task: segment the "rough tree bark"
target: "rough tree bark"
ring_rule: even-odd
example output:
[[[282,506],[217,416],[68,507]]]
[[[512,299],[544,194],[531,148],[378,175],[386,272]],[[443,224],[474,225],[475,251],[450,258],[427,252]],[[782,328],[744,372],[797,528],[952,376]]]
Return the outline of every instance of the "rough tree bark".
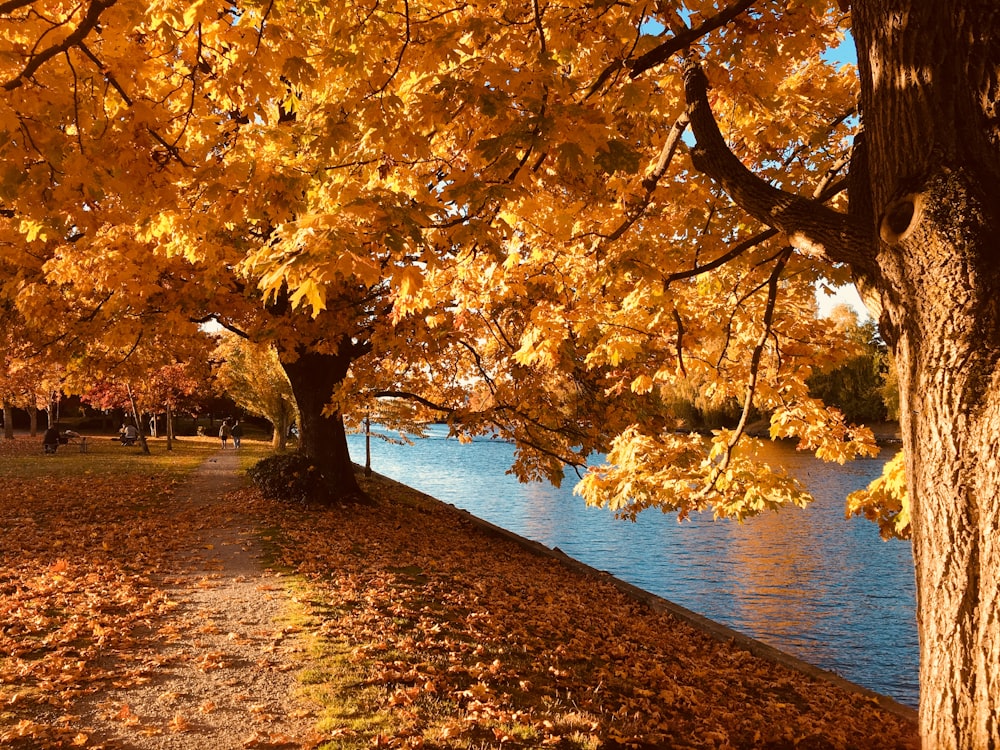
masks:
[[[314,461],[325,477],[333,500],[353,500],[364,496],[357,482],[349,452],[343,418],[339,411],[323,415],[333,393],[346,376],[352,360],[349,343],[336,354],[327,354],[304,350],[293,360],[282,362],[298,406],[300,422],[299,427],[299,451]]]
[[[858,140],[849,183],[850,213],[848,217],[771,187],[747,171],[726,147],[709,109],[703,73],[693,64],[686,78],[686,93],[697,146],[692,153],[695,166],[721,183],[737,203],[757,219],[783,232],[797,250],[849,265],[894,354],[901,388],[901,417],[912,520],[921,662],[920,724],[924,748],[1000,749],[1000,241],[1000,4],[993,0],[852,0],[852,29],[858,50],[863,138]]]
[[[878,238],[875,270],[867,275],[881,309],[881,327],[894,348],[902,400],[901,418],[911,505],[921,659],[921,727],[925,748],[1000,748],[1000,425],[1000,128],[1000,5],[994,0],[972,0],[930,3],[869,0],[853,4],[853,26],[858,49],[868,53],[859,57],[869,193],[857,199],[870,202]]]

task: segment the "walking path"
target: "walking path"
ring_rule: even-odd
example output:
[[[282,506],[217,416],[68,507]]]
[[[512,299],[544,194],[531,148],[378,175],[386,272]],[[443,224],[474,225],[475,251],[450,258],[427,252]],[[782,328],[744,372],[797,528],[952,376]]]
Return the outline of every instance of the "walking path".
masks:
[[[90,472],[86,463],[52,464],[48,474],[4,477],[0,494],[0,605],[0,745],[17,750],[77,747],[111,750],[278,748],[308,750],[330,740],[345,747],[446,748],[716,748],[911,749],[919,746],[912,712],[896,711],[883,700],[760,650],[756,645],[636,591],[378,475],[364,482],[371,504],[317,508],[264,500],[237,480],[237,452],[215,450],[196,473],[178,482],[170,471]],[[296,571],[293,580],[264,569],[260,539],[270,538],[266,552]]]
[[[163,750],[306,747],[313,744],[309,707],[295,702],[296,682],[291,654],[299,649],[292,628],[282,623],[290,603],[282,580],[262,567],[260,544],[246,518],[233,511],[222,516],[216,512],[223,496],[241,486],[236,474],[237,451],[226,450],[207,460],[176,494],[177,515],[200,514],[206,523],[179,548],[173,570],[164,572],[164,588],[175,603],[169,622],[149,631],[150,641],[136,644],[136,663],[156,666],[138,686],[101,693],[81,712],[92,730],[89,741],[109,750]]]

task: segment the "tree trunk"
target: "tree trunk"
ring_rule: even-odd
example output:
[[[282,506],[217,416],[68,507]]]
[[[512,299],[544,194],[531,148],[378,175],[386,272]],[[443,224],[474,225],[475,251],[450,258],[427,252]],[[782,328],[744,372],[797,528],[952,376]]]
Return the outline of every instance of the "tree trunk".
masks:
[[[60,404],[59,393],[55,391],[50,391],[48,402],[46,409],[47,415],[47,427],[52,427],[59,423],[60,415]]]
[[[365,462],[364,471],[365,477],[372,477],[371,454],[371,426],[370,417],[366,415],[364,420],[365,434]]]
[[[923,746],[931,750],[1000,748],[1000,364],[1000,128],[996,95],[1000,82],[1000,11],[995,0],[973,0],[920,3],[897,0],[855,0],[852,4],[853,29],[857,44],[865,136],[867,194],[859,195],[852,184],[851,204],[866,206],[871,229],[879,234],[875,270],[864,279],[880,309],[882,332],[893,348],[901,391],[901,420],[912,521],[921,663],[920,723]]]
[[[270,416],[272,422],[273,430],[271,446],[274,451],[281,453],[285,451],[288,439],[289,431],[293,422],[294,412],[290,404],[286,400],[281,400],[278,405],[274,414]]]
[[[4,433],[4,438],[10,440],[14,438],[13,407],[9,402],[5,401],[3,403]]]
[[[33,405],[28,407],[29,419],[29,435],[33,437],[37,436],[38,430],[38,408]]]
[[[295,362],[282,362],[298,406],[299,414],[299,451],[313,460],[323,473],[334,500],[356,499],[364,496],[357,482],[349,452],[343,419],[340,411],[336,410],[324,415],[325,410],[337,388],[346,376],[351,363],[350,355],[345,353],[334,355],[308,352],[300,352]]]
[[[938,207],[929,215],[926,204],[919,232],[922,252],[900,254],[899,282],[915,295],[904,308],[887,300],[883,320],[891,330],[901,393],[901,420],[912,521],[921,663],[921,732],[925,748],[1000,748],[1000,445],[1000,309],[1000,264],[990,268],[976,260],[989,248],[989,238],[966,235],[960,245],[971,252],[960,253],[947,240],[962,230],[952,218],[972,209],[951,191],[933,197]]]
[[[133,392],[129,384],[126,384],[127,392],[131,408],[132,418],[137,429],[139,442],[143,453],[150,456],[150,451],[137,407]]]
[[[895,345],[903,403],[901,417],[912,520],[921,662],[921,728],[925,748],[1000,748],[1000,543],[1000,451],[996,440],[1000,433],[1000,373],[997,366],[996,323],[988,346],[979,340],[981,318],[967,314],[930,316],[907,322]]]

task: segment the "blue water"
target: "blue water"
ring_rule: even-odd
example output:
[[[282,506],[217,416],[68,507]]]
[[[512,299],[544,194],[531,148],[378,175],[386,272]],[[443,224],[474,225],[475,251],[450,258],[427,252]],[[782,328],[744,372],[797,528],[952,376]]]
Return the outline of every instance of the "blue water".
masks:
[[[767,445],[769,462],[783,466],[810,489],[816,501],[805,509],[791,508],[738,523],[713,520],[710,514],[698,514],[680,524],[675,516],[647,510],[635,523],[616,519],[610,511],[588,507],[572,492],[576,479],[571,473],[560,489],[546,484],[522,484],[506,473],[512,461],[514,447],[501,441],[477,440],[467,445],[446,437],[447,428],[434,426],[412,445],[396,445],[372,439],[372,469],[523,536],[560,549],[570,556],[871,689],[916,708],[918,700],[918,651],[915,618],[915,587],[909,542],[880,540],[876,525],[861,518],[844,518],[844,497],[877,477],[894,449],[884,449],[880,458],[859,460],[844,466],[824,463],[782,444]],[[348,436],[354,461],[364,462],[364,435]]]

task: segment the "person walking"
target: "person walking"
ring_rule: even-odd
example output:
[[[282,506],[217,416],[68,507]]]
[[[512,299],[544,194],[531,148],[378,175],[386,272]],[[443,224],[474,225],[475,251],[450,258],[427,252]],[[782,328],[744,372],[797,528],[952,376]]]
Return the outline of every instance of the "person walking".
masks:
[[[231,432],[230,424],[228,419],[225,419],[220,427],[219,433],[219,437],[221,441],[221,446],[223,449],[227,448],[228,440],[230,436]]]
[[[231,434],[234,448],[236,449],[240,448],[243,429],[238,419],[237,418],[231,428]]]

